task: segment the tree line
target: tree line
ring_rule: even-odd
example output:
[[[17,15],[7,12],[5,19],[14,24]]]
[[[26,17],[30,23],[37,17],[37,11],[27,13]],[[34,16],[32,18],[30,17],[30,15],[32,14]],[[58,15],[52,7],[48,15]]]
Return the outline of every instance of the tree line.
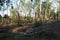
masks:
[[[6,21],[6,20],[9,20],[10,22],[12,22],[12,23],[17,23],[20,24],[20,23],[35,23],[38,22],[41,23],[42,22],[42,23],[50,23],[50,22],[54,22],[54,21],[60,21],[60,6],[59,5],[60,5],[60,0],[56,0],[57,3],[59,3],[59,5],[57,6],[57,9],[56,8],[54,8],[53,9],[51,8],[52,2],[50,2],[50,0],[47,0],[41,3],[41,0],[30,0],[26,3],[25,0],[18,0],[19,1],[19,5],[18,5],[18,3],[16,2],[17,7],[15,9],[14,6],[12,4],[10,4],[11,3],[10,0],[4,0],[4,1],[0,0],[0,10],[3,9],[3,13],[5,9],[4,8],[1,8],[1,7],[3,7],[3,6],[6,2],[7,8],[9,8],[9,5],[11,5],[11,9],[10,8],[11,16],[8,16],[8,15],[4,15],[4,17],[1,16],[0,14],[0,21],[1,23],[4,22],[4,20]],[[25,14],[25,16],[21,15],[22,14],[24,13]],[[55,10],[58,10],[55,12]],[[21,5],[19,6],[19,5]],[[20,8],[21,7],[21,8]]]

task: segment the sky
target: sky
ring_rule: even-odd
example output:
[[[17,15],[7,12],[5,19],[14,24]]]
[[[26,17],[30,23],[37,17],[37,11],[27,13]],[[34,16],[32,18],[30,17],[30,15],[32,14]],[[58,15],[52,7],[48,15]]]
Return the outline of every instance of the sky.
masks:
[[[4,15],[2,10],[1,12],[0,10],[0,15],[4,16],[6,13],[9,17],[11,12],[10,11],[11,7],[10,6],[12,5],[9,5],[8,9],[5,3],[4,7],[7,9],[4,11]],[[11,0],[11,4],[15,7],[14,8],[20,7],[19,2],[20,1],[15,0]],[[55,7],[56,7],[57,10],[57,8],[58,3],[57,2],[53,0],[54,1],[50,0],[50,1],[54,2],[52,4],[52,8]],[[40,0],[40,4],[41,3],[46,0]],[[28,2],[28,0],[24,1],[27,2]],[[15,4],[18,3],[18,5]],[[24,14],[23,13],[23,15],[24,15]]]

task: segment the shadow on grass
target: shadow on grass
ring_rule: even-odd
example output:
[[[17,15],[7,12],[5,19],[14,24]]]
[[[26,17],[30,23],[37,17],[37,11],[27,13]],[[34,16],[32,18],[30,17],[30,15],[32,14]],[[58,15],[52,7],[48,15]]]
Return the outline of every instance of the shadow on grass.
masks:
[[[4,30],[4,31],[0,32],[0,40],[60,40],[60,22],[53,22],[45,25],[43,25],[43,29],[44,29],[44,31],[40,30],[41,31],[32,35],[26,35],[26,36],[17,36],[16,34],[11,34],[11,33],[8,33],[8,28],[7,27],[5,29],[7,29],[7,30]],[[39,27],[42,27],[42,26],[38,25]],[[45,26],[46,28],[44,28]],[[47,29],[47,31],[45,29]],[[3,32],[6,31],[6,32]],[[35,24],[37,26],[37,25]],[[49,29],[49,28],[51,28]],[[49,30],[51,30],[49,31]],[[48,26],[47,25],[48,25]]]

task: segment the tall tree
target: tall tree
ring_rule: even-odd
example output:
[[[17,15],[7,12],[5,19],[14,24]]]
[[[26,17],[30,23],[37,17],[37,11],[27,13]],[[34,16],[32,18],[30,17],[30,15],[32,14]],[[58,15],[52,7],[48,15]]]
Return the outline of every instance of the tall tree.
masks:
[[[44,22],[46,15],[49,20],[50,16],[49,18],[50,15],[50,7],[51,9],[50,5],[51,7],[51,2],[47,1],[44,1],[42,4],[42,10],[43,20]]]
[[[57,10],[57,22],[59,20],[60,8],[60,0],[57,0],[59,4]]]
[[[33,7],[35,8],[33,8],[35,12],[35,23],[40,17],[40,0],[35,0]]]
[[[0,22],[2,22],[2,16],[0,14]]]

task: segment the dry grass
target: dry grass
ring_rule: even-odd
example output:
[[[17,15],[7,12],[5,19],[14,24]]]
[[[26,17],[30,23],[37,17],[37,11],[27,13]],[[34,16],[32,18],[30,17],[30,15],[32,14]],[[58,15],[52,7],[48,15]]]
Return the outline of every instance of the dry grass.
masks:
[[[24,29],[28,29],[30,27],[26,26],[22,26],[24,27],[17,27],[12,29],[12,32],[15,33]]]

